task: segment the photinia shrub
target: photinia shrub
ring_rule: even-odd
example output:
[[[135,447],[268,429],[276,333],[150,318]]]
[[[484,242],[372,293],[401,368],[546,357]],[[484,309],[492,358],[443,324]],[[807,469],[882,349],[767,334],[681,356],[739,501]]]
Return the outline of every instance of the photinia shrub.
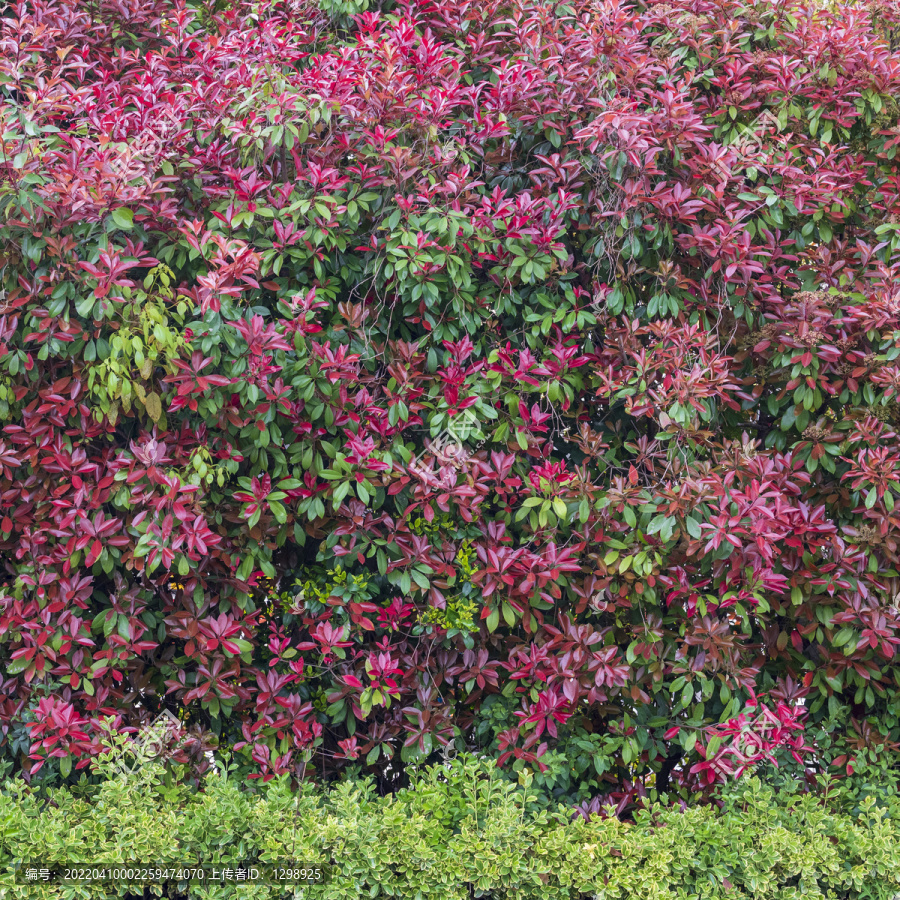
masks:
[[[574,0],[343,2],[212,0],[19,0],[1,12],[0,309],[0,750],[7,770],[52,783],[86,774],[110,727],[129,735],[168,710],[183,722],[173,757],[202,773],[213,753],[232,754],[244,776],[328,780],[347,770],[376,774],[382,791],[405,784],[407,767],[472,749],[572,804],[604,796],[622,811],[660,794],[705,797],[723,780],[776,761],[803,776],[894,759],[900,740],[900,575],[900,361],[900,3],[874,0],[827,9],[805,2]]]

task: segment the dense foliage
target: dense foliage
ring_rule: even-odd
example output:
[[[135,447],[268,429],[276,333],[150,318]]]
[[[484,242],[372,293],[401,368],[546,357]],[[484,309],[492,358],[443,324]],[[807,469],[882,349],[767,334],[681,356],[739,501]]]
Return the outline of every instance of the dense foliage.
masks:
[[[491,763],[469,760],[418,772],[410,787],[381,798],[373,787],[350,779],[324,792],[308,784],[297,794],[283,778],[270,782],[258,797],[247,794],[236,780],[208,773],[198,794],[184,785],[168,790],[159,778],[160,767],[143,767],[127,780],[115,776],[86,790],[73,786],[48,789],[49,806],[22,785],[14,795],[0,795],[0,900],[57,900],[167,897],[183,900],[273,900],[297,896],[325,900],[398,897],[407,900],[587,900],[592,897],[607,900],[745,900],[819,898],[847,900],[892,900],[900,882],[900,807],[895,796],[861,798],[838,784],[825,805],[812,794],[772,790],[753,777],[724,792],[722,809],[658,807],[639,812],[634,824],[611,818],[572,819],[566,810],[539,809],[533,784],[511,785]],[[327,883],[294,890],[272,885],[208,886],[169,883],[139,889],[111,882],[87,886],[26,884],[22,868],[35,861],[122,865],[123,860],[169,863],[173,868],[203,863],[222,869],[289,858],[322,868]]]
[[[798,1],[410,0],[365,10],[367,0],[23,0],[7,4],[0,20],[3,150],[0,172],[0,555],[0,739],[6,770],[54,783],[86,774],[109,729],[130,734],[167,708],[185,723],[174,757],[202,771],[216,745],[250,778],[327,779],[346,769],[376,774],[382,791],[404,784],[406,765],[469,747],[496,759],[505,773],[534,769],[537,789],[574,804],[613,799],[621,813],[655,791],[699,796],[730,776],[773,759],[798,771],[850,771],[864,759],[892,760],[900,740],[898,571],[900,375],[900,58],[891,52],[900,20],[897,0],[822,7]]]

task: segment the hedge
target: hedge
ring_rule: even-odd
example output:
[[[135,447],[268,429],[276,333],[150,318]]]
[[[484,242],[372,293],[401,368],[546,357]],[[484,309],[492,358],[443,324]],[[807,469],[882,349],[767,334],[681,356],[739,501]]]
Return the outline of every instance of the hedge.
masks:
[[[160,766],[142,767],[128,777],[111,777],[99,786],[73,785],[38,794],[19,781],[9,782],[0,797],[0,866],[46,860],[116,864],[146,862],[232,864],[283,859],[333,867],[327,884],[305,888],[304,897],[356,900],[361,897],[467,900],[472,897],[652,900],[656,898],[861,898],[887,900],[900,889],[900,806],[895,795],[862,798],[854,809],[831,796],[774,789],[751,776],[724,793],[721,807],[654,806],[627,823],[613,817],[572,817],[571,810],[540,809],[527,773],[518,785],[499,777],[492,762],[470,758],[419,770],[410,788],[380,797],[371,781],[346,780],[327,792],[308,784],[297,794],[283,778],[271,781],[252,796],[228,770],[209,773],[200,792],[165,782]],[[0,897],[39,900],[74,898],[105,900],[128,895],[124,887],[13,886],[6,875]],[[198,900],[236,896],[253,900],[292,896],[283,888],[244,885],[239,888],[193,886],[183,896]],[[159,885],[144,896],[164,896]]]

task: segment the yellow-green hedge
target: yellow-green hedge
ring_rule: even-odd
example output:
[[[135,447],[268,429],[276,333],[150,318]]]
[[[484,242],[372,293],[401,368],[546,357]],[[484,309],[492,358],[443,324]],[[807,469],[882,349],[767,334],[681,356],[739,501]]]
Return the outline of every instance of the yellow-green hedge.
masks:
[[[292,858],[333,867],[328,884],[304,889],[295,896],[355,900],[364,896],[456,900],[474,898],[661,898],[851,898],[887,900],[900,891],[900,825],[895,798],[864,799],[855,813],[843,812],[812,795],[780,794],[751,777],[727,797],[723,808],[656,809],[627,824],[614,819],[570,820],[570,811],[544,812],[530,803],[528,786],[516,786],[500,778],[488,764],[471,759],[425,770],[410,789],[382,799],[370,784],[355,782],[293,794],[286,783],[272,782],[253,795],[225,775],[210,775],[200,793],[181,786],[166,787],[153,767],[91,787],[55,790],[38,796],[19,783],[8,782],[0,796],[0,867],[5,873],[15,861],[221,863]],[[94,900],[129,896],[126,887],[16,885],[6,873],[0,879],[0,898],[84,898]],[[170,884],[168,896],[257,900],[294,896],[292,890],[270,886],[213,887],[193,885],[182,895]],[[151,896],[167,896],[159,886],[150,889]]]

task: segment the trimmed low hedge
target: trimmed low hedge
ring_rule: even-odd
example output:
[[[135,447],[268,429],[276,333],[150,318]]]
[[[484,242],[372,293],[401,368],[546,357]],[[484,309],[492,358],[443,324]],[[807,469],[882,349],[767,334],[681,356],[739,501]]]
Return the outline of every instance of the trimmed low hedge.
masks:
[[[328,884],[298,890],[296,896],[348,900],[366,897],[466,900],[470,898],[705,898],[861,898],[887,900],[900,890],[900,806],[895,795],[863,800],[854,813],[819,796],[778,791],[750,777],[725,794],[721,808],[652,807],[630,823],[611,818],[571,819],[571,811],[538,809],[527,776],[519,786],[500,778],[487,762],[470,759],[422,770],[410,788],[382,798],[368,782],[346,781],[326,791],[310,786],[296,794],[285,781],[274,780],[252,795],[226,772],[208,776],[201,792],[163,781],[163,770],[150,766],[95,786],[82,785],[36,794],[20,782],[8,782],[0,798],[0,866],[8,873],[14,862],[59,861],[115,864],[142,862],[229,864],[290,858],[333,867]],[[1,898],[89,898],[93,900],[130,896],[126,887],[19,885],[4,873],[0,886]],[[190,886],[183,894],[172,885],[148,887],[145,897],[176,896],[199,900],[237,896],[254,900],[294,896],[292,888],[251,885],[231,887]]]

